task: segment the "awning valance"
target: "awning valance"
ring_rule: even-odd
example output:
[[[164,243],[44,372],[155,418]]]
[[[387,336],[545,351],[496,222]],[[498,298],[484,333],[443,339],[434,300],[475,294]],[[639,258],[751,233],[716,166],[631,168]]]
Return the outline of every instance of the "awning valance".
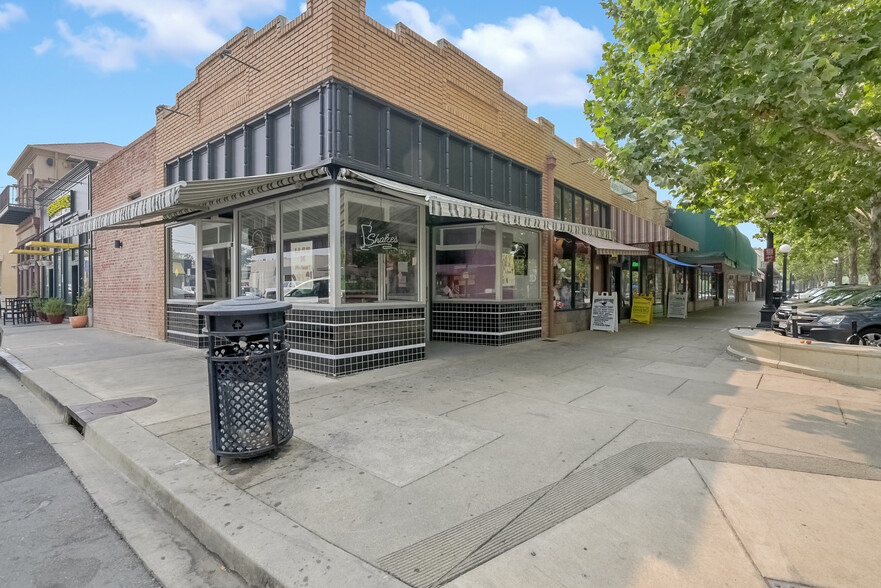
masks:
[[[581,235],[573,232],[574,236],[595,248],[598,253],[604,255],[624,255],[645,256],[649,252],[645,249],[623,244],[589,235]]]
[[[419,196],[424,198],[432,215],[498,223],[540,230],[552,230],[570,233],[578,238],[590,236],[598,238],[602,241],[614,239],[614,231],[608,228],[585,225],[534,215],[496,208],[445,195],[350,169],[340,169],[340,177],[363,180],[404,194]],[[612,241],[607,241],[615,245],[622,246]]]
[[[611,217],[611,226],[616,232],[618,240],[627,244],[647,244],[674,243],[688,250],[696,250],[700,247],[698,242],[676,232],[665,226],[662,226],[613,206]],[[658,250],[656,245],[654,250]]]
[[[696,265],[683,262],[675,259],[663,254],[657,253],[656,252],[655,256],[673,264],[682,266],[687,267],[696,267]]]
[[[318,167],[267,175],[209,180],[182,181],[112,209],[55,229],[55,238],[60,239],[72,237],[89,231],[164,223],[194,212],[222,208],[242,199],[285,188],[294,188],[306,181],[328,175],[325,167]]]

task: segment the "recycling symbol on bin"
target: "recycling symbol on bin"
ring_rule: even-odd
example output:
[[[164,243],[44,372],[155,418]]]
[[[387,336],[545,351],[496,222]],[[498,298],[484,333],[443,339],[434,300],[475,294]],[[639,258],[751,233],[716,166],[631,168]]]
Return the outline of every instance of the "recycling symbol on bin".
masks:
[[[235,330],[239,330],[243,329],[244,325],[244,323],[239,319],[235,319],[232,324],[232,328]]]

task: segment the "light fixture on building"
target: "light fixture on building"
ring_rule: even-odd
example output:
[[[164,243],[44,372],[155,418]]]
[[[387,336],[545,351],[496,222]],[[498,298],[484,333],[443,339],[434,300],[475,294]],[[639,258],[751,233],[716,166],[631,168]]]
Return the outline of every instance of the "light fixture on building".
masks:
[[[173,113],[187,117],[191,116],[187,114],[174,109],[167,105],[158,105],[155,110],[155,114],[158,116],[162,111]]]
[[[123,246],[123,244],[121,240],[115,240],[114,243],[114,247],[117,248],[122,248]]]
[[[231,49],[224,49],[220,54],[220,58],[228,58],[233,60],[255,71],[260,72],[260,69],[249,64],[231,55]]]

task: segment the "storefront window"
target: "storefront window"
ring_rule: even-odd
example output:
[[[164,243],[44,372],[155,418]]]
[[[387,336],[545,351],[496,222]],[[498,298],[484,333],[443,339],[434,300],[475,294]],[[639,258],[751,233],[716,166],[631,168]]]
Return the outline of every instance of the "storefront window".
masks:
[[[468,225],[442,228],[436,231],[435,255],[435,294],[436,298],[461,299],[481,299],[496,300],[496,227],[492,225]],[[514,284],[517,276],[513,275]]]
[[[170,299],[195,299],[196,275],[196,229],[195,225],[183,225],[174,227],[170,231],[170,261],[168,269],[169,273],[169,290],[168,295]]]
[[[698,300],[711,300],[715,298],[716,282],[716,276],[713,270],[711,269],[707,271],[702,268],[698,273]]]
[[[533,299],[539,297],[538,262],[539,240],[537,232],[508,227],[502,228],[501,273],[502,299]]]
[[[221,222],[203,221],[201,225],[202,245],[202,266],[201,270],[202,280],[202,299],[209,300],[216,300],[227,299],[231,297],[232,245],[233,231],[231,222]]]
[[[281,203],[282,227],[283,266],[282,275],[284,300],[293,303],[329,303],[329,251],[328,192],[324,191],[291,199]]]
[[[241,247],[239,294],[248,295],[277,300],[277,264],[276,221],[275,204],[267,204],[254,208],[246,209],[239,214],[239,231]]]
[[[591,281],[591,267],[589,246],[581,241],[569,235],[559,234],[555,238],[554,265],[554,297],[555,309],[560,311],[586,308],[590,307],[592,294]]]
[[[419,216],[419,206],[394,199],[388,199],[344,189],[341,197],[342,247],[342,278],[340,286],[342,303],[360,303],[393,300],[418,300]]]

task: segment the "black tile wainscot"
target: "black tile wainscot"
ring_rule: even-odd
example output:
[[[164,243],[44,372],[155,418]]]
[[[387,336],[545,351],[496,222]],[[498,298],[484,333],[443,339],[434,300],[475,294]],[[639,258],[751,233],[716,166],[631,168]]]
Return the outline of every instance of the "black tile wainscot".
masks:
[[[205,326],[204,317],[197,314],[196,309],[200,306],[195,303],[166,303],[166,341],[194,348],[208,348],[208,337],[201,332]]]
[[[408,362],[423,360],[425,356],[425,307],[404,307],[400,308],[315,309],[293,309],[287,312],[286,338],[291,347],[288,356],[288,365],[293,368],[333,376],[340,376]]]
[[[481,345],[499,346],[541,337],[541,302],[489,303],[434,302],[432,306],[432,339]]]

